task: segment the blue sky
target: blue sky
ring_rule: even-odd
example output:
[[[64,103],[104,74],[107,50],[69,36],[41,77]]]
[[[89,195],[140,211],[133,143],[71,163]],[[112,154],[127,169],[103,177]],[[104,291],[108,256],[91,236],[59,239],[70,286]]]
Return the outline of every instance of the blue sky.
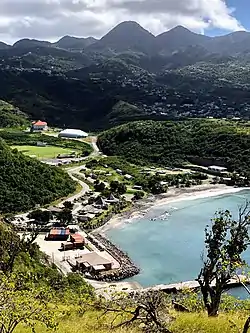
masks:
[[[235,10],[232,15],[243,25],[245,29],[250,31],[250,0],[226,0],[226,3],[229,8],[234,8]],[[205,34],[208,35],[212,36],[216,35],[220,35],[224,34],[229,33],[228,31],[223,29],[214,28],[205,31]]]
[[[231,7],[235,8],[234,16],[238,19],[247,30],[250,30],[250,23],[249,19],[250,9],[250,0],[227,0],[228,6]]]

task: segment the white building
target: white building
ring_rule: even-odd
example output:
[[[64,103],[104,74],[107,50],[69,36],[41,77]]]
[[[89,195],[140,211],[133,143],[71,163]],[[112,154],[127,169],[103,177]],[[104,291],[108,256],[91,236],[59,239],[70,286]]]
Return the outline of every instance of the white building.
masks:
[[[227,172],[227,168],[218,166],[210,166],[209,165],[208,170],[220,173],[224,173]]]
[[[83,138],[88,136],[89,135],[85,132],[81,130],[77,129],[66,129],[62,131],[58,134],[59,137],[66,138]]]

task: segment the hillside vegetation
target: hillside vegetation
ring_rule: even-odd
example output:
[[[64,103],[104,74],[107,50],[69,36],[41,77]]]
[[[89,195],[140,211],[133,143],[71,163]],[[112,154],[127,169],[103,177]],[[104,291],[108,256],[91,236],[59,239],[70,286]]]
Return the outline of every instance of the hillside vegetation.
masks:
[[[28,123],[27,115],[26,115],[17,108],[10,104],[2,100],[0,100],[0,126],[1,128],[10,127],[17,127],[25,125],[29,124]]]
[[[58,168],[53,167],[43,164],[36,160],[25,156],[16,150],[11,150],[1,138],[0,145],[0,213],[10,213],[26,211],[32,208],[37,204],[44,205],[49,203],[54,200],[68,195],[74,192],[76,185],[74,181],[63,171]]]
[[[54,331],[62,333],[75,333],[79,332],[90,333],[106,333],[110,332],[123,333],[140,333],[144,332],[197,333],[218,333],[222,332],[229,333],[241,332],[249,312],[249,301],[241,301],[227,296],[222,301],[219,318],[208,318],[204,311],[202,304],[195,294],[189,292],[178,300],[189,309],[190,313],[183,313],[175,311],[171,305],[171,296],[161,295],[165,307],[157,310],[157,317],[164,313],[163,318],[167,320],[166,330],[156,330],[152,327],[140,324],[140,320],[133,322],[130,326],[120,325],[134,316],[129,312],[135,308],[132,304],[129,308],[118,306],[119,302],[97,299],[92,287],[86,283],[80,275],[75,273],[69,273],[66,277],[57,271],[55,265],[51,264],[46,256],[40,252],[38,246],[32,241],[36,238],[31,234],[24,238],[20,238],[10,226],[0,223],[0,304],[1,308],[0,317],[3,332],[26,333],[32,332],[43,333],[50,331]],[[3,329],[12,326],[12,330]],[[124,297],[125,305],[128,297]],[[147,304],[147,297],[144,302]]]
[[[206,120],[191,120],[177,122],[143,121],[126,124],[109,130],[104,132],[99,136],[98,143],[103,152],[108,155],[124,156],[128,160],[135,162],[158,164],[168,166],[179,166],[186,162],[192,162],[205,165],[213,163],[228,167],[232,171],[236,170],[250,172],[250,137],[248,124],[237,124],[233,122]]]

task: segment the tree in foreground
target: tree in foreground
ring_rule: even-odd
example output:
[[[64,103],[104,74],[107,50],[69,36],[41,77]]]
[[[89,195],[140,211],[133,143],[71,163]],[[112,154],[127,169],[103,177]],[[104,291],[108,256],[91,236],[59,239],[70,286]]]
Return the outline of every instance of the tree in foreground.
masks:
[[[121,293],[112,295],[111,296],[109,301],[100,299],[94,305],[95,309],[101,310],[106,314],[110,312],[115,314],[115,315],[111,324],[112,328],[126,327],[129,328],[135,324],[142,328],[145,333],[171,333],[169,327],[173,319],[168,310],[167,296],[162,292],[149,291],[144,293],[135,293],[134,296]]]
[[[51,299],[51,294],[44,288],[22,285],[20,278],[13,275],[7,277],[1,273],[0,278],[0,333],[10,333],[14,332],[19,324],[28,325],[26,326],[30,327],[34,333],[37,323],[42,323],[49,329],[53,329],[57,327],[55,319],[57,311],[56,306],[52,306]]]
[[[249,231],[250,223],[250,203],[247,202],[244,207],[239,209],[239,215],[236,221],[228,210],[218,212],[212,222],[212,226],[210,230],[206,227],[205,232],[205,243],[206,253],[203,257],[203,266],[198,276],[198,281],[200,285],[205,307],[209,316],[217,316],[223,291],[226,289],[230,279],[236,276],[238,270],[242,268],[245,264],[242,255],[247,249],[250,241]]]

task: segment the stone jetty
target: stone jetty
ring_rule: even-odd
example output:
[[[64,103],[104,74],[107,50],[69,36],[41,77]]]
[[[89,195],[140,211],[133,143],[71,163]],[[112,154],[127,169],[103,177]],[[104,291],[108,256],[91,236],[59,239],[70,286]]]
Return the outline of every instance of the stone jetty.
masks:
[[[116,246],[109,241],[108,239],[97,233],[94,233],[95,238],[104,246],[106,251],[109,252],[112,257],[119,262],[120,266],[118,269],[109,272],[109,271],[103,273],[102,275],[93,277],[95,280],[108,282],[119,281],[136,275],[139,274],[140,270],[132,261],[129,256]]]

